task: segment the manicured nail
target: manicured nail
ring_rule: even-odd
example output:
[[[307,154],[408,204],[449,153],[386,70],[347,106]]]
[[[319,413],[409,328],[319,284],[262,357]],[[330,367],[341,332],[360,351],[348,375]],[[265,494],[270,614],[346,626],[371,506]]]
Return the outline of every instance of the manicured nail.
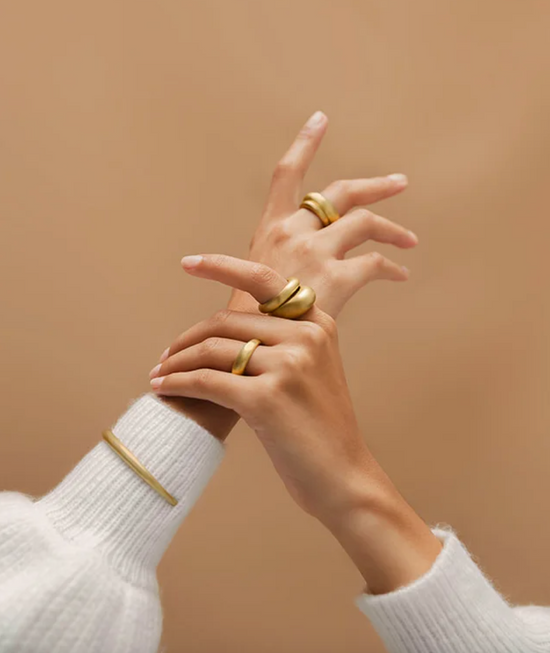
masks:
[[[189,255],[191,256],[186,256],[182,258],[181,262],[182,266],[186,269],[191,269],[195,268],[200,264],[204,257],[200,255]]]
[[[409,236],[413,239],[416,244],[418,243],[418,237],[414,232],[410,231],[409,232]]]
[[[161,367],[161,364],[158,364],[151,370],[149,374],[150,378],[156,377]]]
[[[323,122],[325,118],[325,114],[321,111],[316,111],[308,120],[306,124],[307,124],[308,127],[315,127],[319,125]]]
[[[169,355],[170,347],[166,348],[159,359],[161,363],[165,361],[167,359]]]
[[[406,175],[401,173],[394,173],[387,176],[390,179],[399,183],[400,184],[404,184],[408,183],[408,179]]]
[[[152,389],[156,391],[159,390],[165,377],[156,377],[158,378],[153,378],[150,382]]]

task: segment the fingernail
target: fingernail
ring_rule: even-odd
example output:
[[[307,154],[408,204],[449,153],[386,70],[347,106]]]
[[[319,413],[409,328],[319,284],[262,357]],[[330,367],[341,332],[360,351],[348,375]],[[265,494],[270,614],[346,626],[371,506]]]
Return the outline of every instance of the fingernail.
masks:
[[[153,390],[159,390],[165,377],[156,377],[158,378],[153,378],[150,383]]]
[[[159,359],[161,363],[165,361],[167,359],[169,355],[170,347],[166,348]]]
[[[418,237],[414,232],[410,231],[408,231],[408,232],[410,236],[414,241],[416,243],[418,243]]]
[[[161,367],[161,364],[158,364],[151,370],[149,374],[150,378],[156,377]]]
[[[393,173],[387,176],[388,178],[401,184],[405,184],[408,183],[408,179],[406,175],[401,173]]]
[[[325,118],[325,114],[321,111],[316,111],[308,120],[306,124],[307,124],[308,127],[315,127],[321,124]]]
[[[197,267],[203,259],[203,256],[199,255],[189,255],[191,256],[186,256],[182,258],[181,262],[182,266],[186,269],[192,269]]]
[[[405,274],[409,275],[410,274],[410,270],[407,267],[403,266],[402,265],[402,269],[405,273]]]

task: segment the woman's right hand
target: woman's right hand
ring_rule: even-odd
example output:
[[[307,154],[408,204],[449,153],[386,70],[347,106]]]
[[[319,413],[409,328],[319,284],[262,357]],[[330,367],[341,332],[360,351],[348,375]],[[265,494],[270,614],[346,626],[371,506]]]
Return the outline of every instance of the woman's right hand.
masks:
[[[346,302],[360,287],[377,280],[405,281],[409,277],[407,269],[378,252],[353,256],[352,250],[368,241],[387,244],[403,249],[413,248],[418,242],[417,236],[406,228],[363,207],[393,196],[405,190],[408,183],[405,175],[397,174],[368,178],[336,179],[319,191],[331,202],[342,218],[324,228],[318,217],[306,208],[299,208],[303,194],[303,180],[311,165],[327,129],[329,119],[321,112],[316,112],[303,126],[293,142],[275,167],[262,215],[251,241],[248,259],[273,268],[284,277],[297,276],[303,283],[316,288],[318,306],[335,318]],[[228,306],[233,310],[255,312],[255,304],[247,294],[235,289]]]
[[[334,319],[315,305],[303,318],[295,321],[247,312],[223,311],[185,331],[169,348],[168,358],[151,372],[153,390],[163,396],[205,399],[234,410],[254,429],[290,494],[300,507],[327,526],[354,560],[373,591],[384,591],[412,580],[427,571],[440,548],[437,539],[397,492],[371,454],[359,430],[351,401],[339,352]],[[287,280],[266,266],[261,275],[251,273],[259,264],[219,255],[190,257],[186,268],[191,274],[224,283],[251,295],[255,302],[264,302],[279,293]],[[244,343],[256,338],[262,343],[254,352],[248,364],[246,376],[230,374],[232,364]],[[394,548],[380,557],[380,546],[386,539]]]

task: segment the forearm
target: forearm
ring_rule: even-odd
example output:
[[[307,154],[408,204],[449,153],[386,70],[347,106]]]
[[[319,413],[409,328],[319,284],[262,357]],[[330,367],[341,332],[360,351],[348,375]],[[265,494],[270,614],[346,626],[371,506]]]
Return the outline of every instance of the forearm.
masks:
[[[112,428],[113,433],[179,502],[173,507],[134,472],[102,440],[83,457],[63,481],[38,501],[17,493],[0,493],[0,588],[0,651],[8,653],[50,653],[53,641],[58,652],[99,653],[108,650],[136,653],[152,653],[157,650],[162,620],[155,569],[176,531],[197,500],[223,458],[224,448],[219,441],[193,421],[167,407],[154,396],[146,395],[134,402]]]
[[[373,458],[369,456],[367,463],[363,464],[361,471],[355,474],[352,482],[347,477],[345,498],[337,509],[324,512],[321,520],[339,542],[365,579],[369,594],[387,593],[409,584],[427,572],[433,564],[441,550],[441,544],[428,526],[399,493],[391,481]]]

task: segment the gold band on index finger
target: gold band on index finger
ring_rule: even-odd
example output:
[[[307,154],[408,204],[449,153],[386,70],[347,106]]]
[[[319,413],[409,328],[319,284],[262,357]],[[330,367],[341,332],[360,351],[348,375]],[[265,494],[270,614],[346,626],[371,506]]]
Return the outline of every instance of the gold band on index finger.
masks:
[[[259,310],[263,313],[271,313],[277,309],[290,299],[298,290],[300,286],[300,282],[297,278],[291,277],[288,280],[284,288],[274,297],[263,303],[259,304]]]

